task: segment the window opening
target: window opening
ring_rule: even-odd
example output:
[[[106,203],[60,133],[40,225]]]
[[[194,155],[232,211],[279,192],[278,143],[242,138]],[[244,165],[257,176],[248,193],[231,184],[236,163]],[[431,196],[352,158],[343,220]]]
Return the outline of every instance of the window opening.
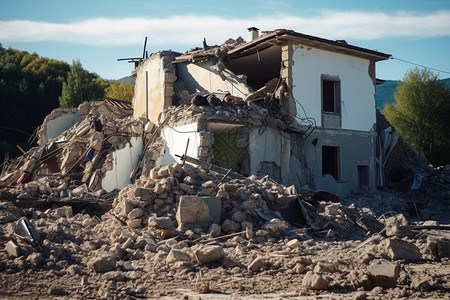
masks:
[[[358,186],[369,186],[369,167],[366,165],[359,165],[357,166],[358,180]]]
[[[339,180],[339,147],[331,146],[322,146],[322,175],[329,174],[333,176],[336,181]]]
[[[340,81],[324,79],[322,79],[322,108],[323,112],[334,113],[340,113]]]

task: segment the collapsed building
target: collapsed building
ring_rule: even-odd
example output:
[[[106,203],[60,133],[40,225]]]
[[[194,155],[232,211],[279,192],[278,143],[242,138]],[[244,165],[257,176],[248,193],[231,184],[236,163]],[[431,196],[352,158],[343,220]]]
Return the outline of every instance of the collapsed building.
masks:
[[[92,191],[102,189],[108,192],[125,187],[141,175],[148,176],[150,169],[183,161],[183,156],[201,160],[243,175],[269,176],[273,180],[286,186],[293,185],[299,190],[305,187],[315,190],[324,190],[344,196],[357,186],[375,187],[383,171],[380,155],[376,150],[377,136],[375,98],[375,62],[388,59],[391,55],[350,45],[342,40],[334,41],[282,29],[259,34],[259,29],[252,27],[249,31],[249,41],[229,39],[221,46],[209,46],[204,42],[203,48],[195,48],[183,54],[170,51],[162,51],[138,60],[132,74],[136,79],[135,93],[132,105],[111,98],[101,104],[84,103],[77,109],[58,109],[45,120],[39,134],[41,151],[35,152],[34,159],[25,158],[27,166],[3,177],[3,185],[38,174],[51,174],[61,171],[64,176],[80,165],[84,168],[82,179]],[[113,124],[124,117],[128,120],[111,130],[115,126],[101,126],[106,122]],[[103,154],[103,172],[94,168]],[[60,136],[64,131],[77,127],[69,136]],[[59,151],[71,153],[56,161]],[[74,149],[72,137],[76,137],[79,146]],[[88,129],[95,133],[86,140]],[[91,158],[87,163],[82,162],[81,157]]]
[[[135,118],[143,116],[155,124],[160,124],[160,117],[173,112],[172,108],[188,103],[200,104],[202,117],[188,118],[177,112],[177,120],[163,129],[165,151],[161,164],[167,164],[177,161],[176,155],[184,153],[189,139],[187,155],[216,163],[220,166],[245,175],[268,175],[273,179],[285,185],[295,185],[298,189],[306,185],[314,189],[326,190],[344,196],[355,187],[364,186],[375,187],[377,178],[376,153],[377,132],[376,127],[375,88],[376,83],[375,62],[388,59],[391,55],[350,45],[343,40],[333,41],[282,29],[260,34],[257,28],[249,28],[249,41],[245,43],[242,38],[227,40],[222,46],[207,46],[189,51],[181,55],[170,51],[159,52],[140,62],[132,74],[136,77],[136,89],[133,104]],[[213,107],[212,111],[204,108]]]

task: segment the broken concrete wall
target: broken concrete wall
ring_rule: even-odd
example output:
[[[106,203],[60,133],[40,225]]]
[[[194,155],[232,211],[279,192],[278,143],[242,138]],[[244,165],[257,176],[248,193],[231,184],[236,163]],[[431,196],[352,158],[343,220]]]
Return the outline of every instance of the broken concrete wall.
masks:
[[[175,56],[174,52],[168,51],[160,52],[154,54],[146,60],[139,64],[136,70],[137,75],[133,100],[134,118],[137,118],[144,114],[153,124],[158,124],[158,118],[164,109],[172,105],[172,99],[174,95],[173,83],[176,81],[175,69],[172,63]]]
[[[184,82],[185,86],[189,93],[203,92],[207,93],[217,91],[227,91],[231,93],[231,95],[244,98],[253,92],[251,88],[240,78],[224,67],[223,64],[217,64],[217,59],[211,59],[200,63],[193,63],[185,62],[176,64],[176,69],[178,80]]]
[[[174,128],[169,127],[165,127],[162,132],[162,135],[165,141],[164,154],[157,162],[157,166],[163,166],[179,162],[175,155],[182,155],[185,153],[189,156],[196,158],[198,158],[198,149],[201,143],[201,137],[198,131],[198,123],[194,123],[186,125],[178,126]],[[189,139],[189,144],[188,148],[186,152],[186,147],[188,144]]]
[[[250,129],[249,138],[249,146],[250,166],[251,174],[266,175],[279,182],[287,183],[289,176],[289,167],[291,147],[289,139],[281,134],[280,130],[275,128],[267,127],[263,130],[259,127],[254,127]]]
[[[70,128],[78,122],[82,121],[85,117],[87,113],[82,108],[81,111],[77,108],[57,108],[47,115],[42,124],[39,130],[38,137],[39,135],[38,145],[45,145],[48,141],[57,137],[66,130]],[[80,107],[83,108],[85,105]],[[88,103],[85,104],[89,105]]]
[[[130,175],[135,167],[138,161],[139,157],[142,153],[143,145],[142,138],[138,137],[131,137],[130,142],[126,144],[122,149],[116,149],[110,154],[112,162],[108,164],[110,169],[112,166],[112,170],[105,172],[101,182],[102,188],[108,192],[112,191],[116,188],[121,189],[128,185],[130,182]]]

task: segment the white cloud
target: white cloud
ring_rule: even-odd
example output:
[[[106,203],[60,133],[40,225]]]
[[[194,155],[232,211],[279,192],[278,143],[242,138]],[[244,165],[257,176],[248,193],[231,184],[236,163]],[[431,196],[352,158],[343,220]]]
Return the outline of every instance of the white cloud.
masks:
[[[209,44],[220,44],[229,37],[237,38],[240,34],[246,39],[246,27],[255,26],[263,30],[271,30],[279,28],[293,29],[298,32],[314,35],[329,39],[341,39],[364,40],[391,37],[405,37],[424,38],[450,36],[450,11],[440,11],[428,14],[423,14],[402,12],[393,14],[361,12],[356,11],[346,12],[335,12],[325,11],[318,15],[307,18],[288,15],[268,16],[262,16],[250,18],[232,19],[216,16],[177,15],[167,18],[95,18],[73,23],[59,23],[39,22],[23,20],[0,21],[0,42],[31,42],[56,41],[90,45],[109,46],[118,46],[142,43],[143,37],[148,35],[150,43],[154,46],[163,46],[175,47],[181,45],[200,45],[203,37],[207,38]]]

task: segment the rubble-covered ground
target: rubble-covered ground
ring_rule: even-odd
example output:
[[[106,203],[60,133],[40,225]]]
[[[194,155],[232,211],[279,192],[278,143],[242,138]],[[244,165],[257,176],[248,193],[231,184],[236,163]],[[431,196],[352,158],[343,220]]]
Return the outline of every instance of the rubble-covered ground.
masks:
[[[134,299],[138,298],[167,299],[384,299],[448,299],[450,294],[450,241],[449,190],[450,166],[440,168],[424,180],[420,188],[413,190],[390,189],[378,190],[362,189],[337,202],[334,197],[315,198],[276,183],[268,177],[245,177],[231,178],[186,162],[150,169],[147,176],[142,176],[119,192],[107,193],[101,190],[93,192],[80,181],[84,174],[79,168],[74,170],[78,175],[61,178],[55,175],[39,176],[35,180],[19,185],[6,185],[0,189],[0,298],[19,299],[68,299]],[[64,134],[75,137],[70,143],[94,144],[95,140],[74,134],[80,131],[76,128]],[[115,136],[109,143],[123,143],[126,126],[117,126],[121,131],[108,132],[108,136]],[[108,148],[99,147],[99,153],[105,152],[106,159],[99,158],[99,168],[107,169]],[[220,200],[215,212],[202,199]],[[215,223],[208,220],[214,212],[220,215]],[[123,122],[137,127],[136,122],[126,117]],[[102,119],[103,126],[111,127],[106,119]],[[203,222],[188,222],[190,217]],[[78,153],[67,166],[74,164]],[[288,223],[286,214],[292,216]]]

